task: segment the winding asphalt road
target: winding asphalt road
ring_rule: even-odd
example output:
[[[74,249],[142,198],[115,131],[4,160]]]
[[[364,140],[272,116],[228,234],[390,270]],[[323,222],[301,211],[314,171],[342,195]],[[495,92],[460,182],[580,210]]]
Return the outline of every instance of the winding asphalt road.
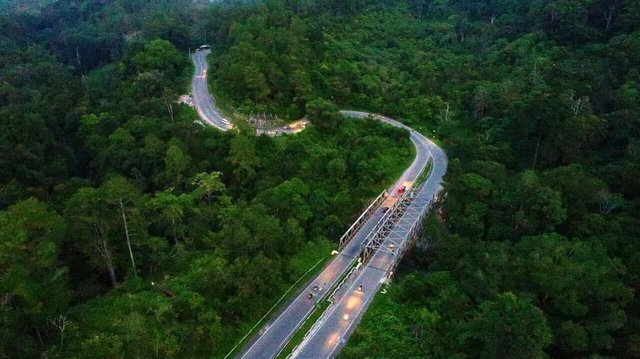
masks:
[[[380,287],[387,279],[394,264],[396,253],[392,251],[379,249],[362,269],[353,274],[345,293],[338,298],[333,298],[334,302],[319,319],[293,354],[293,358],[307,358],[311,359],[326,358],[334,358],[345,343]],[[433,160],[430,175],[425,182],[419,189],[417,196],[427,201],[435,198],[442,188],[441,183],[447,167],[447,158],[444,152],[434,143],[422,135],[395,120],[382,116],[374,116],[378,119],[391,125],[404,128],[411,132],[411,139],[416,147],[417,152],[415,160],[405,172],[402,177],[406,182],[413,182],[425,167],[429,158]],[[410,238],[402,236],[390,236],[385,239],[381,248],[401,247]],[[405,229],[416,225],[416,217],[405,215],[394,226]],[[367,117],[368,113],[343,111],[344,115],[355,117]],[[421,206],[415,201],[411,206]]]
[[[211,50],[206,49],[195,52],[192,56],[192,60],[195,66],[194,76],[192,80],[192,95],[196,109],[201,119],[207,123],[223,131],[227,131],[230,127],[215,105],[215,101],[208,90],[207,79],[207,69],[208,67],[206,59]]]
[[[272,358],[276,357],[314,309],[315,301],[326,296],[329,290],[335,286],[352,267],[359,254],[362,245],[384,214],[382,207],[391,205],[395,196],[389,196],[387,200],[378,208],[345,246],[324,268],[321,273],[302,290],[281,310],[276,318],[267,323],[241,354],[240,358]],[[381,267],[392,260],[377,252],[368,265],[356,273],[357,277],[340,301],[333,304],[323,316],[323,322],[314,327],[314,332],[309,334],[296,353],[301,358],[329,358],[337,354],[337,350],[360,319],[374,295],[382,277],[386,275],[382,268],[373,268],[371,263],[378,263]],[[446,155],[436,144],[407,126],[391,118],[359,111],[340,111],[346,117],[365,118],[370,116],[385,123],[408,130],[416,151],[415,159],[393,186],[388,189],[388,193],[394,194],[400,186],[410,187],[426,167],[430,158],[433,162],[433,168],[422,191],[429,191],[428,195],[434,195],[440,190],[442,181],[447,165]],[[192,85],[194,102],[199,115],[206,122],[222,130],[228,129],[215,105],[214,101],[208,90],[206,79],[208,49],[193,54],[193,61],[196,67]],[[357,284],[371,289],[360,291],[353,287]],[[315,293],[314,298],[308,299],[308,293]]]

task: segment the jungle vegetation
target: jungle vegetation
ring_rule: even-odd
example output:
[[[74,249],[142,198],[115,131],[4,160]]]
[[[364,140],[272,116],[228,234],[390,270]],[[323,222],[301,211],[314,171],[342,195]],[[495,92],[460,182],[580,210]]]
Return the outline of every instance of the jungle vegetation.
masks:
[[[450,158],[443,205],[427,219],[419,244],[406,258],[387,295],[379,295],[341,355],[346,358],[467,358],[640,357],[640,244],[640,2],[632,0],[345,0],[275,0],[232,2],[116,0],[0,1],[0,355],[10,358],[222,357],[299,275],[328,253],[355,214],[402,170],[413,155],[407,134],[372,121],[346,120],[337,115],[337,108],[362,109],[395,117],[440,142]],[[188,89],[192,69],[187,53],[205,42],[212,45],[210,86],[222,101],[242,112],[270,112],[291,120],[307,115],[313,126],[299,135],[271,138],[247,132],[223,133],[199,124],[194,110],[173,101]]]

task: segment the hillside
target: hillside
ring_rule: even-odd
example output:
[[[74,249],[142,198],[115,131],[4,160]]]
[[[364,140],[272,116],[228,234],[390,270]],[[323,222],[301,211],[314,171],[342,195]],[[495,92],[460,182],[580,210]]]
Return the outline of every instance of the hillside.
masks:
[[[631,0],[439,1],[416,0],[334,1],[281,0],[212,2],[124,0],[0,1],[0,249],[0,358],[183,358],[224,357],[281,295],[315,264],[327,258],[342,233],[377,194],[393,182],[414,157],[408,132],[376,122],[341,118],[338,109],[364,110],[394,117],[436,141],[449,155],[444,202],[427,218],[417,246],[404,258],[392,283],[376,299],[340,356],[346,358],[527,358],[640,357],[640,242],[640,3]],[[199,123],[195,109],[173,102],[188,90],[193,70],[188,54],[203,43],[212,45],[207,78],[219,105],[234,118],[240,130],[223,133]],[[287,121],[308,117],[312,124],[300,134],[278,137],[256,136],[240,119],[263,112]]]

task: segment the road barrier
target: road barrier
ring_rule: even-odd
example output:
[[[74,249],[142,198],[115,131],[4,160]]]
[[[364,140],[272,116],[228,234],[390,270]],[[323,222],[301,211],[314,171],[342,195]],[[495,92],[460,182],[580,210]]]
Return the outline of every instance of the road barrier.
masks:
[[[415,192],[413,189],[409,189],[401,195],[380,221],[376,225],[362,244],[360,253],[363,263],[367,262],[375,252],[379,249],[381,244],[398,221],[406,211],[413,201]]]
[[[349,242],[362,226],[371,216],[379,206],[386,198],[388,194],[386,190],[384,190],[373,201],[347,230],[340,239],[339,244],[339,250],[342,250],[347,243]]]

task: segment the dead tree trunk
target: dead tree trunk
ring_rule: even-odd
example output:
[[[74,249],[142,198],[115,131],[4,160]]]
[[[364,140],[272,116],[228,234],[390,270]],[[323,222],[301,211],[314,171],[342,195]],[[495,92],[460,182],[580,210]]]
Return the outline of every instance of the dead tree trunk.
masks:
[[[177,227],[176,222],[174,218],[172,218],[173,233],[174,237],[174,244],[177,246],[179,243],[177,233]]]
[[[615,13],[616,8],[615,3],[608,5],[606,10],[602,11],[601,11],[605,20],[605,32],[609,32]]]
[[[122,198],[121,198],[119,202],[120,207],[124,226],[126,238],[127,245],[134,275],[134,277],[137,276],[136,271],[135,261],[134,258],[131,245],[129,232],[127,220],[125,210],[124,204]]]
[[[539,149],[541,142],[541,136],[538,136],[538,138],[536,146],[532,163],[532,170],[536,170],[535,169],[537,162],[539,153]]]
[[[44,342],[39,328],[37,326],[35,329],[38,339],[40,346],[44,347]]]
[[[111,253],[109,249],[108,243],[104,235],[104,231],[102,230],[102,226],[96,223],[95,228],[96,232],[99,236],[98,251],[103,258],[106,266],[109,273],[110,279],[113,287],[117,286],[117,281]]]
[[[575,117],[576,117],[582,113],[589,101],[589,98],[584,96],[580,97],[576,97],[575,93],[571,92],[570,96],[571,106],[571,110],[574,116]]]
[[[168,112],[171,122],[174,123],[174,114],[172,98],[171,93],[166,90],[168,89],[163,89],[162,93],[166,108]]]
[[[60,347],[62,350],[64,343],[64,333],[66,329],[66,328],[71,322],[72,321],[68,320],[67,316],[62,314],[50,322],[60,331]]]

